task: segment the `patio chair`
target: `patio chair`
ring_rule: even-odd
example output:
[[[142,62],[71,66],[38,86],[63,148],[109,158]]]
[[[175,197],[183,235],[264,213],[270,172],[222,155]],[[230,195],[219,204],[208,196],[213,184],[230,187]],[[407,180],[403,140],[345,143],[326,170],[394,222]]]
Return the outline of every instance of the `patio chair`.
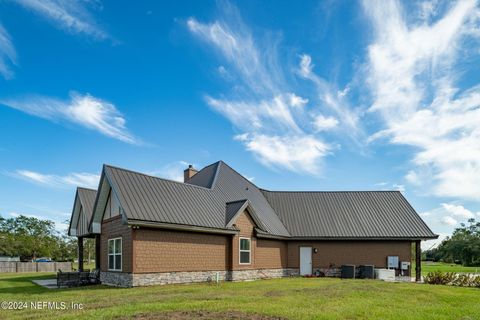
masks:
[[[89,283],[92,284],[99,284],[100,282],[100,269],[95,269],[90,272],[89,279]]]

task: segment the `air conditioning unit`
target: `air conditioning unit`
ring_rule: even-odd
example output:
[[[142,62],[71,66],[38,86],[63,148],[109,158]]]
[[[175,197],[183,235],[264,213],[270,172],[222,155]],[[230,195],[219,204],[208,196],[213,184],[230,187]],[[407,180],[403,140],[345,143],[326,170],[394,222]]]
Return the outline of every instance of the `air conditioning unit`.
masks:
[[[359,278],[364,279],[374,279],[375,274],[374,269],[375,271],[374,265],[360,265],[359,268]]]
[[[355,265],[342,265],[341,268],[341,278],[351,278],[351,279],[355,278]]]

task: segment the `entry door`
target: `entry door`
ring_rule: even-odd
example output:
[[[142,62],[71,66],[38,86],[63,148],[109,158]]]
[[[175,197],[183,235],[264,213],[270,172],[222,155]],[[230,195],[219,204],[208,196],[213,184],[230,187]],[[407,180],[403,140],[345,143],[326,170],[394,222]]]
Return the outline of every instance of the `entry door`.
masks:
[[[310,247],[300,247],[300,275],[311,275],[312,273],[312,248]]]

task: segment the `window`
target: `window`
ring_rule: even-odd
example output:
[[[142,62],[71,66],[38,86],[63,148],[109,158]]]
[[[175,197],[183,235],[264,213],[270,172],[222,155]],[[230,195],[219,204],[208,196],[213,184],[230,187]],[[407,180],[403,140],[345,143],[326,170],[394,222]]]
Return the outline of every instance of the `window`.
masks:
[[[240,238],[239,255],[239,260],[240,264],[250,264],[251,262],[251,240],[248,238]]]
[[[117,238],[113,239],[109,239],[108,242],[108,269],[112,271],[121,271],[122,269],[122,238]]]

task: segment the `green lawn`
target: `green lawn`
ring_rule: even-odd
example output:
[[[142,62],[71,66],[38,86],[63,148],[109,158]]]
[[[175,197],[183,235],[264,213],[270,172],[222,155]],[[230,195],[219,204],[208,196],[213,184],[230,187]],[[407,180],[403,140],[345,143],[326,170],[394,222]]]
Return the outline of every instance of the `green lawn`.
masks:
[[[473,273],[480,273],[480,267],[465,267],[461,265],[444,263],[440,262],[424,262],[426,261],[422,262],[422,274],[425,275],[429,272],[439,271],[446,272],[452,272]]]
[[[54,277],[50,274],[0,274],[0,301],[30,302],[35,301],[81,303],[85,306],[83,310],[0,310],[0,319],[56,319],[129,318],[133,315],[142,315],[141,319],[168,319],[172,314],[162,317],[165,312],[186,311],[179,319],[192,319],[208,311],[206,319],[214,318],[219,319],[229,316],[251,317],[251,319],[266,319],[258,315],[295,319],[406,319],[480,319],[480,290],[473,288],[465,288],[406,283],[388,283],[372,280],[347,280],[320,278],[290,278],[236,283],[173,285],[123,289],[104,286],[95,286],[56,290],[45,289],[29,282],[33,279]]]

